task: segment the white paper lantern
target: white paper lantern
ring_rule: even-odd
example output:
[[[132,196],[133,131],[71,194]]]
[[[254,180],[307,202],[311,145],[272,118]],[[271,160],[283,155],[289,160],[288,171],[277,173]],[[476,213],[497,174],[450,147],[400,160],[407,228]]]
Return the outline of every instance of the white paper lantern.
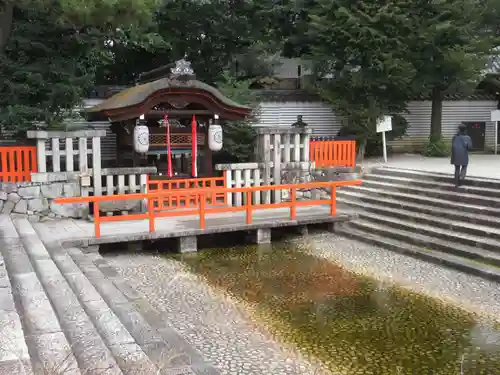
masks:
[[[208,143],[210,150],[215,151],[219,151],[222,149],[223,143],[223,135],[222,128],[220,125],[216,124],[212,124],[209,126],[208,133]]]
[[[137,125],[134,129],[133,140],[134,138],[134,150],[139,153],[147,153],[149,149],[149,129],[147,126],[141,125]]]

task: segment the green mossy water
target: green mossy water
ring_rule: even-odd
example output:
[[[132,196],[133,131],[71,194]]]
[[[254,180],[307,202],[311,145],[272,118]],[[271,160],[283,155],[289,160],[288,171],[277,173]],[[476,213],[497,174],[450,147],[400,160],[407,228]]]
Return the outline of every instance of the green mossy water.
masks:
[[[460,375],[463,355],[463,374],[486,375],[500,374],[500,327],[492,325],[486,326],[479,324],[473,315],[430,298],[353,274],[326,260],[297,250],[291,246],[280,245],[265,249],[252,247],[217,250],[205,250],[199,253],[180,256],[182,261],[196,273],[203,276],[212,284],[247,302],[254,304],[262,321],[270,331],[286,342],[296,345],[300,350],[321,360],[333,370],[347,374]]]

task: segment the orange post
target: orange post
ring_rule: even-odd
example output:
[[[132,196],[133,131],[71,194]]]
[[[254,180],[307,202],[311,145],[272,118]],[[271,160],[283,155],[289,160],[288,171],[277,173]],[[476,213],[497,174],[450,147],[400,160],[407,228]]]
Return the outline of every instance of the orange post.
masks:
[[[246,224],[250,225],[251,223],[252,225],[252,193],[251,191],[247,191],[246,194]]]
[[[200,229],[205,229],[205,211],[206,199],[206,195],[203,193],[201,193],[199,199],[200,199],[199,208],[199,215]]]
[[[100,221],[101,223],[100,216],[99,202],[95,202],[94,205],[94,216],[95,230],[95,234],[96,238],[100,238],[101,234]]]
[[[297,188],[294,187],[290,188],[290,198],[291,202],[290,209],[290,219],[292,220],[296,220],[296,189]]]
[[[148,214],[149,228],[149,232],[152,233],[155,231],[155,225],[154,206],[154,200],[150,198],[147,201]]]
[[[332,216],[336,216],[336,185],[332,183],[331,188],[330,207],[330,215]]]

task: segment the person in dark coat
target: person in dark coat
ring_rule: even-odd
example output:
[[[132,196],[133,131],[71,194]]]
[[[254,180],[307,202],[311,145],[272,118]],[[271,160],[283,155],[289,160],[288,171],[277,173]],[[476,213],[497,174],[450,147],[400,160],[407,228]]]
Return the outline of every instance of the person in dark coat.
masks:
[[[469,161],[469,152],[472,148],[472,141],[470,137],[466,133],[466,125],[461,124],[458,129],[457,134],[453,136],[452,140],[451,157],[451,162],[455,167],[455,186],[460,186],[465,178],[467,172],[467,168]]]

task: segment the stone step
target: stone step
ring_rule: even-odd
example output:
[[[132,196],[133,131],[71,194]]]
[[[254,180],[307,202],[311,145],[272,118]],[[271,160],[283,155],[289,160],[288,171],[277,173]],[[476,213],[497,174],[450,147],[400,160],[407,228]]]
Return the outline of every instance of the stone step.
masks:
[[[405,177],[386,175],[375,173],[370,173],[363,176],[363,181],[374,181],[393,184],[420,187],[428,189],[432,189],[457,192],[454,182],[450,181],[444,182],[431,180],[421,179],[417,177]],[[479,195],[485,197],[489,197],[500,198],[500,186],[496,188],[490,188],[473,186],[469,186],[461,186],[458,191],[462,193]]]
[[[372,228],[368,222],[364,225],[354,228],[350,224],[344,228],[338,230],[339,234],[367,243],[400,253],[409,255],[423,260],[442,265],[485,278],[499,282],[500,280],[500,268],[477,262],[458,256],[410,244],[393,238],[389,238],[384,235],[379,235],[376,228]]]
[[[345,200],[353,201],[363,206],[364,203],[381,205],[387,208],[402,209],[417,213],[435,215],[452,220],[465,221],[470,224],[475,224],[500,228],[500,211],[499,209],[496,216],[481,214],[485,211],[480,207],[479,213],[473,212],[471,214],[469,206],[458,203],[454,204],[450,204],[448,208],[439,207],[431,200],[423,198],[417,203],[411,202],[410,200],[399,197],[394,197],[399,199],[394,199],[392,193],[389,198],[378,194],[366,194],[363,192],[339,190],[337,193],[337,202],[342,202]]]
[[[107,375],[117,375],[122,373],[111,353],[81,303],[73,287],[81,279],[77,276],[82,276],[77,267],[74,268],[72,273],[62,273],[52,259],[49,253],[38,237],[30,223],[25,219],[21,219],[14,222],[22,241],[29,250],[29,254],[36,273],[31,273],[33,283],[37,283],[39,294],[43,293],[50,302],[55,310],[50,317],[53,325],[57,324],[62,334],[69,344],[65,350],[70,350],[82,374],[102,372]],[[64,362],[57,353],[50,353],[47,357],[54,361]],[[27,313],[40,317],[40,312],[35,307]],[[88,294],[92,291],[83,291]],[[94,295],[97,300],[99,295]]]
[[[395,218],[391,215],[382,215],[370,212],[358,212],[359,216],[369,221],[382,224],[392,228],[410,231],[426,236],[451,242],[462,244],[474,248],[486,250],[490,252],[495,252],[500,258],[500,241],[482,236],[476,236],[455,231],[441,228],[431,225],[408,221]]]
[[[370,173],[373,174],[390,176],[432,181],[453,184],[453,166],[450,165],[450,173],[448,174],[415,170],[407,169],[385,167],[373,169]],[[490,179],[474,177],[467,177],[464,182],[464,186],[473,186],[494,189],[500,189],[500,180],[496,179]]]
[[[137,306],[149,305],[149,303],[144,303],[143,296],[132,289],[118,277],[116,273],[107,263],[98,252],[83,253],[79,248],[69,248],[68,253],[121,321],[141,348],[156,365],[161,370],[160,374],[191,374],[199,370],[204,374],[218,375],[219,371],[205,361],[198,351],[193,348],[176,332],[168,324],[150,310],[146,311]],[[144,316],[148,314],[148,319]]]
[[[486,205],[466,203],[457,201],[451,201],[442,199],[417,195],[410,193],[405,193],[389,190],[384,190],[377,187],[370,187],[362,185],[360,186],[350,186],[342,187],[337,189],[337,194],[354,193],[362,195],[367,197],[387,199],[388,198],[400,201],[434,206],[446,209],[457,210],[473,214],[488,215],[495,217],[500,217],[500,208],[496,208]]]
[[[394,225],[394,221],[389,218],[385,217],[377,219],[381,215],[369,215],[363,214],[362,218],[349,223],[349,226],[365,232],[375,234],[407,243],[417,246],[423,249],[435,250],[473,260],[476,260],[486,264],[500,266],[500,254],[487,250],[466,245],[459,242],[463,238],[454,238],[455,241],[449,240],[445,240],[428,235],[422,233],[420,229],[421,225],[408,226],[404,226],[405,230]]]
[[[10,244],[7,249],[2,249],[12,287],[12,293],[22,324],[24,335],[30,356],[31,365],[34,373],[54,373],[62,370],[71,374],[80,374],[76,361],[72,353],[71,348],[63,332],[56,314],[46,293],[38,278],[29,252],[17,233],[9,233]],[[16,226],[11,220],[9,226],[9,232]],[[13,239],[17,236],[18,242],[14,244]]]
[[[419,223],[431,226],[435,228],[441,228],[447,230],[455,231],[462,234],[469,234],[476,236],[488,238],[500,241],[500,220],[492,220],[486,225],[481,225],[468,222],[468,218],[465,214],[451,220],[444,217],[441,210],[432,207],[428,207],[430,214],[416,212],[410,208],[394,207],[388,206],[383,202],[368,203],[355,199],[342,197],[337,197],[337,202],[345,204],[350,207],[367,212],[383,215],[407,222]],[[355,211],[361,216],[363,216],[363,212]]]
[[[431,197],[453,202],[459,202],[477,205],[481,205],[496,208],[500,208],[500,198],[497,198],[472,194],[468,194],[459,188],[455,191],[448,191],[431,188],[425,188],[417,186],[414,186],[369,180],[363,180],[363,183],[361,187],[366,187],[381,190],[409,194],[419,196]],[[361,186],[347,186],[340,189],[359,189]]]
[[[24,375],[33,373],[31,365],[30,357],[20,317],[17,309],[9,275],[3,253],[8,259],[10,254],[17,252],[18,248],[12,248],[16,237],[14,232],[14,236],[4,237],[0,238],[0,374]],[[6,231],[8,226],[9,217],[5,215],[0,215],[0,233]],[[11,265],[9,267],[12,272]],[[13,277],[13,273],[9,274]]]

